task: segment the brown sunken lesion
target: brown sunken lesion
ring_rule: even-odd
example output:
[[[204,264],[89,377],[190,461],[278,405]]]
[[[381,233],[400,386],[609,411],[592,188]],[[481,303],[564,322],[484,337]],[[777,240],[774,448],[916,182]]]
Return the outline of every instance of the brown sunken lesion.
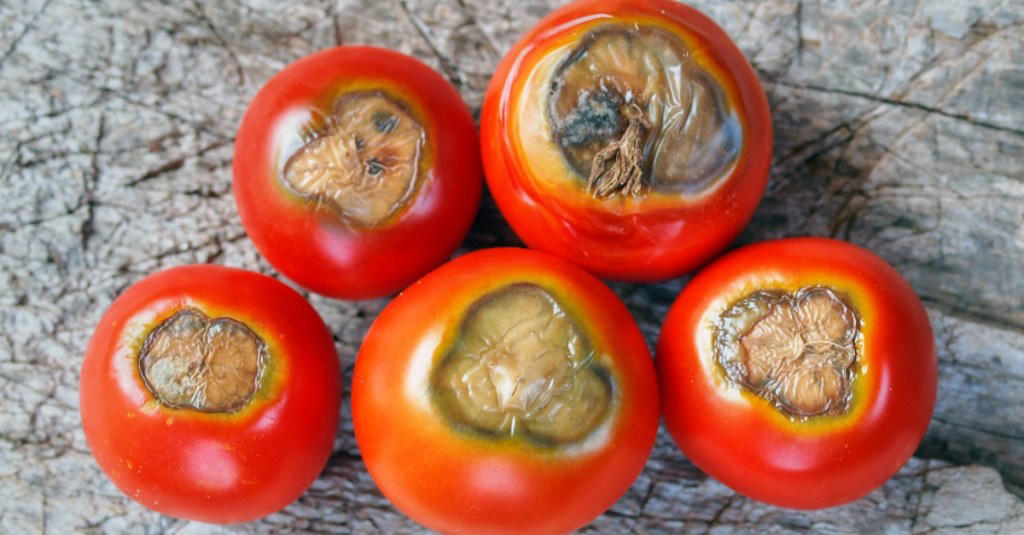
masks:
[[[549,446],[581,441],[602,423],[609,413],[612,397],[610,377],[594,360],[594,353],[582,332],[552,296],[538,285],[515,284],[494,292],[480,299],[470,310],[461,325],[457,341],[432,374],[431,388],[440,410],[454,423],[491,438],[523,437]]]
[[[757,291],[743,298],[722,313],[715,327],[714,347],[716,359],[732,382],[772,403],[789,416],[802,417],[844,413],[849,409],[854,369],[858,356],[857,343],[860,321],[854,309],[832,289],[821,286],[810,286],[791,293],[776,291]]]
[[[381,91],[347,93],[336,104],[323,129],[319,131],[286,162],[283,171],[283,182],[299,195],[331,205],[347,223],[360,227],[371,228],[383,224],[408,204],[416,190],[426,137],[423,127],[402,104]]]
[[[148,390],[165,406],[207,412],[234,412],[246,406],[257,391],[267,355],[267,347],[264,341],[243,323],[223,316],[212,320],[199,310],[187,308],[179,311],[161,323],[146,337],[138,358],[140,373]]]
[[[743,135],[736,112],[729,106],[724,90],[715,78],[693,59],[692,51],[674,34],[656,27],[608,24],[588,32],[556,69],[548,95],[547,112],[553,138],[571,168],[580,176],[588,191],[598,199],[620,195],[641,197],[651,190],[667,194],[698,195],[712,188],[730,172],[742,149]]]

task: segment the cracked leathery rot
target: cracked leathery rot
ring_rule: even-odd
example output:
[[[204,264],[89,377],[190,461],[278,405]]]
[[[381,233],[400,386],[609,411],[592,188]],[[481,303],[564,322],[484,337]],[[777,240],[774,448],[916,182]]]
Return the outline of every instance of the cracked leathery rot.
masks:
[[[651,26],[603,25],[587,33],[555,70],[548,95],[547,112],[553,139],[572,169],[582,177],[589,192],[598,199],[620,194],[641,198],[648,190],[691,196],[707,191],[727,176],[737,160],[743,144],[743,134],[736,112],[729,106],[723,89],[715,78],[694,60],[691,52],[679,37],[666,30]]]
[[[770,402],[790,416],[801,417],[842,413],[848,410],[857,354],[856,342],[860,324],[857,314],[835,291],[821,286],[805,287],[792,294],[772,291],[758,291],[739,300],[720,316],[715,333],[715,355],[730,380]]]
[[[345,221],[356,226],[370,228],[382,225],[408,205],[415,192],[420,175],[420,162],[424,151],[425,135],[423,128],[399,102],[380,92],[355,92],[346,94],[340,98],[322,130],[315,132],[304,146],[289,158],[284,168],[283,179],[289,188],[303,196],[327,203],[336,209]]]
[[[140,372],[146,386],[163,405],[209,412],[232,412],[241,409],[250,401],[257,390],[267,356],[267,348],[263,340],[244,324],[236,320],[224,317],[211,319],[198,310],[187,308],[176,313],[156,327],[146,338],[138,358]]]
[[[547,291],[533,284],[515,284],[488,294],[474,304],[462,322],[458,340],[433,373],[432,389],[443,413],[452,421],[492,437],[519,436],[544,444],[562,444],[582,440],[604,420],[608,414],[612,393],[609,375],[595,361],[593,351],[581,330]]]

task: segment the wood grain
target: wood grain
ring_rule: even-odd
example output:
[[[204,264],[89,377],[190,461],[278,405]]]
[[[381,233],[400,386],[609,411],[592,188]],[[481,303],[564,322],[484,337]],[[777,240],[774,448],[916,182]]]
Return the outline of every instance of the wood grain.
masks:
[[[87,451],[77,409],[77,374],[89,334],[110,301],[128,285],[160,267],[207,261],[275,274],[249,243],[237,217],[229,185],[233,138],[248,101],[275,71],[303,55],[336,44],[375,44],[415,55],[446,75],[477,115],[492,71],[511,43],[559,2],[462,0],[301,2],[243,1],[11,0],[0,7],[0,533],[419,532],[418,526],[393,509],[377,491],[359,459],[346,402],[333,456],[324,473],[297,503],[257,523],[219,528],[162,517],[135,504],[107,482]],[[871,0],[824,2],[711,0],[693,2],[732,35],[762,77],[774,113],[774,167],[767,197],[737,244],[790,235],[829,235],[849,240],[880,253],[907,277],[927,305],[940,347],[940,393],[931,428],[916,457],[886,485],[854,504],[818,512],[787,511],[749,501],[705,476],[684,459],[663,431],[647,468],[627,495],[584,532],[604,533],[757,532],[1024,532],[1024,248],[1024,38],[1024,6],[1017,0],[926,2]],[[386,301],[346,302],[310,297],[333,331],[348,383],[359,340]],[[652,285],[614,284],[653,344],[662,317],[685,280]],[[490,200],[486,199],[464,249],[518,243]]]

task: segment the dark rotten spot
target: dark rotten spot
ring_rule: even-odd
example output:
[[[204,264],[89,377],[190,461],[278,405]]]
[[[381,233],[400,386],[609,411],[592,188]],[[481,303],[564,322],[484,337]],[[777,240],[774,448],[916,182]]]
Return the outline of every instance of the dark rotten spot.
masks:
[[[366,170],[367,174],[372,175],[376,175],[380,173],[384,170],[383,164],[376,158],[370,158],[366,163]]]
[[[560,143],[564,146],[574,148],[584,146],[596,141],[604,141],[612,139],[621,134],[622,122],[619,110],[622,104],[622,97],[617,92],[604,90],[597,92],[584,91],[580,94],[577,106],[558,124],[557,133]]]
[[[374,125],[377,130],[383,133],[389,133],[393,131],[397,125],[398,121],[398,118],[391,114],[383,111],[381,111],[374,114],[372,120]]]

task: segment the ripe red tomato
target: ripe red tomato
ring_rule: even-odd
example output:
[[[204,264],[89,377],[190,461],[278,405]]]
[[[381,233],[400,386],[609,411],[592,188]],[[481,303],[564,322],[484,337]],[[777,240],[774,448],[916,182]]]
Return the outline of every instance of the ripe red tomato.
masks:
[[[476,212],[482,185],[478,140],[473,120],[455,89],[436,72],[413,58],[385,49],[357,46],[332,48],[296,61],[274,76],[253,99],[241,124],[236,142],[233,166],[233,185],[240,216],[250,238],[272,265],[298,284],[324,295],[343,298],[369,298],[395,293],[449,257],[465,236]]]
[[[86,439],[98,464],[120,490],[146,507],[172,516],[216,523],[245,522],[272,513],[294,501],[316,478],[330,454],[338,422],[340,403],[340,372],[332,338],[316,311],[296,292],[272,278],[242,270],[206,265],[171,268],[143,279],[122,293],[104,314],[88,346],[81,374],[80,409]]]
[[[574,265],[539,252],[511,248],[476,251],[449,262],[405,290],[383,310],[367,334],[356,361],[353,380],[352,405],[355,434],[365,463],[376,484],[398,509],[429,528],[448,533],[553,533],[572,531],[597,517],[627,490],[642,469],[652,449],[658,423],[658,399],[653,364],[643,338],[627,309],[607,287]]]
[[[852,501],[870,492],[896,473],[913,453],[927,429],[937,393],[937,366],[933,335],[926,312],[911,287],[884,260],[852,244],[821,238],[799,238],[760,243],[730,253],[703,270],[686,286],[666,317],[656,353],[666,426],[685,455],[705,472],[745,495],[764,502],[795,508],[821,508]]]
[[[772,128],[766,96],[752,68],[723,30],[697,10],[670,0],[579,0],[552,13],[526,34],[502,60],[489,86],[481,116],[481,142],[488,185],[498,207],[519,236],[528,246],[568,258],[601,277],[647,282],[677,276],[703,263],[730,243],[751,218],[764,191],[771,160]]]

